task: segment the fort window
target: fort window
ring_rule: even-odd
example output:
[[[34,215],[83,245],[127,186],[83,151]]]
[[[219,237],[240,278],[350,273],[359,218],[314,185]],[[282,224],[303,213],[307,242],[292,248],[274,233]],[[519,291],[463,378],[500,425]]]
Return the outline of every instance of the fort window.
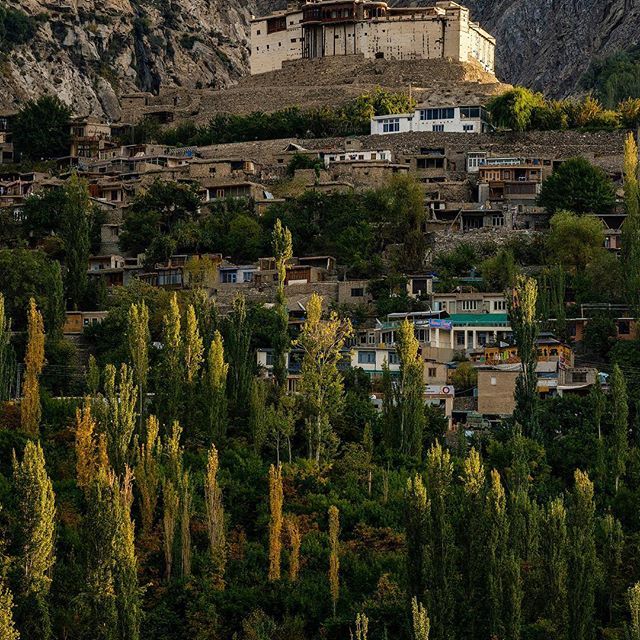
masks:
[[[275,17],[267,20],[267,34],[276,33],[274,32],[282,31],[286,30],[286,17]]]

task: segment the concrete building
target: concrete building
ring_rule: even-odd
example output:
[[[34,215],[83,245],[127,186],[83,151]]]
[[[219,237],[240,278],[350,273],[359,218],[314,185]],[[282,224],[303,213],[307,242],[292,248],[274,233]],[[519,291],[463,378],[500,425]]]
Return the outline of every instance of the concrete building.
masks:
[[[482,105],[427,107],[418,107],[413,113],[378,116],[371,119],[371,135],[384,135],[396,133],[419,132],[464,133],[484,133],[491,130],[488,114]]]
[[[460,62],[474,61],[490,72],[494,72],[495,52],[495,39],[470,19],[469,9],[449,0],[438,1],[431,7],[390,7],[386,2],[378,0],[310,0],[303,3],[290,2],[287,9],[251,21],[251,74],[258,74],[282,68],[282,64],[288,60],[320,58],[330,56],[361,55],[368,59],[411,60],[422,59],[449,59]]]

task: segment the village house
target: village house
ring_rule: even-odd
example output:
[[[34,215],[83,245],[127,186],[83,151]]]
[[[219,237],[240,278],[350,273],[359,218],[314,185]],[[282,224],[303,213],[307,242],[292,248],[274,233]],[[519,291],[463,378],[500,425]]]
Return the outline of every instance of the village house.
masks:
[[[73,335],[82,334],[85,329],[100,323],[107,317],[108,313],[107,311],[67,311],[65,315],[65,321],[63,327],[63,335]]]
[[[405,114],[397,114],[373,117],[371,121],[371,135],[384,135],[396,133],[417,132],[466,133],[484,133],[491,130],[491,126],[487,112],[482,105],[463,106],[459,105],[432,107],[418,107],[413,113]]]
[[[424,59],[449,59],[461,62],[473,61],[493,73],[495,58],[495,39],[470,19],[469,10],[454,2],[438,0],[435,5],[416,7],[391,7],[386,2],[369,0],[311,0],[303,3],[289,2],[287,9],[251,20],[251,74],[257,74],[279,69],[287,61],[305,58],[311,59],[333,56],[360,55],[370,59],[409,60]]]
[[[11,123],[12,118],[15,116],[15,112],[2,112],[0,115],[0,164],[9,164],[15,161],[13,144],[12,140]]]

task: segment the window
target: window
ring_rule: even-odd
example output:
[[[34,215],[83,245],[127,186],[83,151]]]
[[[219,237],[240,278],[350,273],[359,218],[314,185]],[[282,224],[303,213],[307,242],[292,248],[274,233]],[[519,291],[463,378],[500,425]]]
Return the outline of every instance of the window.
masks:
[[[497,300],[493,302],[493,310],[496,311],[502,311],[506,310],[506,300]]]
[[[363,297],[364,295],[364,288],[360,287],[358,288],[351,288],[351,297]]]
[[[237,281],[237,273],[234,271],[222,271],[221,274],[221,282],[224,283],[236,283]]]
[[[250,271],[246,271],[244,272],[243,273],[243,282],[251,282],[253,279],[253,273]]]
[[[579,372],[575,371],[577,372],[573,372],[572,378],[574,383],[586,383],[587,381],[587,373],[585,372]]]
[[[267,352],[266,355],[266,365],[269,366],[273,366],[274,362],[274,353],[272,352]]]
[[[470,132],[474,131],[474,125],[472,124],[464,124],[463,127],[463,132]]]
[[[429,378],[435,378],[437,374],[437,369],[433,367],[429,367],[427,371],[427,374]]]
[[[617,324],[618,326],[618,334],[621,335],[629,335],[630,333],[630,325],[629,321],[625,320],[619,320]]]
[[[480,118],[480,107],[462,107],[460,110],[460,114],[462,118]]]
[[[387,360],[389,365],[400,365],[400,359],[398,353],[395,351],[389,351],[388,354]]]
[[[358,351],[358,364],[375,364],[375,351]]]
[[[453,119],[455,114],[455,108],[433,108],[431,109],[424,109],[420,111],[420,120],[438,120]]]
[[[441,125],[433,125],[432,127],[432,131],[435,132],[444,132],[445,128],[443,124],[439,124]]]
[[[256,33],[257,35],[261,35],[261,31],[259,28]]]
[[[490,380],[491,387],[492,386],[496,386],[497,384],[497,379],[495,377],[491,377]]]
[[[504,226],[505,222],[503,214],[497,214],[492,216],[492,226],[495,227]]]
[[[459,346],[464,346],[465,344],[465,332],[463,331],[457,331],[459,332],[455,332],[456,338],[456,345]]]
[[[477,310],[478,306],[478,300],[463,300],[462,303],[462,310],[465,311],[473,311]]]
[[[383,133],[391,133],[400,131],[400,122],[399,118],[392,118],[390,119],[382,120],[383,129]]]

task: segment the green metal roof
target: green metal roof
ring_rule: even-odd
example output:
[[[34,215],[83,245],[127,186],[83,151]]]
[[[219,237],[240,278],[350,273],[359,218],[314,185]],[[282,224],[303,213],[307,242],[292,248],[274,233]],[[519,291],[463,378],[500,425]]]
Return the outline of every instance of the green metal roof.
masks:
[[[504,313],[471,314],[461,313],[456,314],[451,314],[448,319],[451,321],[454,327],[461,326],[493,326],[508,327],[510,326],[508,314]]]

